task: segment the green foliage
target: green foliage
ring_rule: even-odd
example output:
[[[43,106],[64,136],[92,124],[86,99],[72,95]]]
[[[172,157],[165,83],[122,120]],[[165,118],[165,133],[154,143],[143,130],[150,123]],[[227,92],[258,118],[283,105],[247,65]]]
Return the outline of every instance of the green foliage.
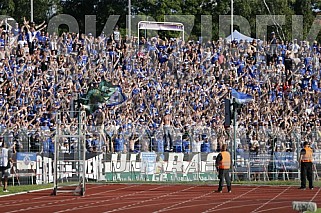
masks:
[[[296,31],[302,30],[305,38],[308,34],[317,13],[321,8],[321,0],[259,0],[234,0],[234,14],[243,16],[249,21],[251,28],[251,36],[256,37],[256,15],[285,15],[286,19],[285,24],[281,26],[276,26],[268,27],[269,31],[278,31],[279,38],[288,40],[292,40],[292,15],[303,15],[303,27],[297,27]],[[212,34],[214,39],[218,39],[219,25],[219,15],[231,15],[231,0],[135,0],[131,0],[132,5],[131,10],[133,15],[143,15],[151,17],[157,21],[164,21],[164,15],[192,15],[196,18],[192,32],[192,38],[199,38],[201,30],[201,15],[212,15]],[[99,35],[110,15],[121,15],[118,24],[121,32],[125,32],[126,24],[126,16],[128,13],[128,1],[120,0],[66,0],[62,1],[58,0],[34,0],[34,18],[37,23],[47,20],[54,14],[47,13],[53,5],[56,5],[58,13],[63,13],[71,15],[79,22],[80,32],[85,32],[85,15],[96,15],[97,32]],[[24,17],[30,18],[30,0],[2,0],[0,4],[0,14],[12,16],[21,23]],[[170,37],[175,36],[175,33],[169,32],[161,32],[163,37]],[[194,21],[190,19],[189,22]]]
[[[31,12],[31,7],[30,0],[4,0],[3,3],[0,3],[0,14],[3,15],[8,15],[12,17],[21,24],[23,21],[23,17],[26,17],[27,20],[30,20]],[[50,17],[50,16],[54,15],[55,12],[60,13],[59,0],[33,0],[34,4],[34,20],[36,23],[40,23],[43,21],[48,21]],[[53,10],[51,9],[56,8]]]
[[[3,0],[2,4],[1,2],[0,5],[0,14],[2,15],[6,15],[13,14],[13,13],[15,9],[15,5],[13,1],[14,0]]]
[[[110,15],[121,15],[119,22],[121,28],[126,28],[126,15],[128,14],[127,5],[127,1],[117,0],[106,0],[102,1],[96,0],[70,0],[68,1],[64,1],[60,4],[63,9],[63,13],[70,15],[75,18],[78,22],[80,28],[80,32],[84,33],[85,29],[85,15],[96,15],[96,23],[97,33],[100,34],[102,30]]]
[[[303,1],[297,0],[293,2],[293,10],[296,15],[303,15],[304,20],[303,22],[304,24],[303,29],[304,37],[306,37],[315,18],[312,10],[313,0],[307,0]]]

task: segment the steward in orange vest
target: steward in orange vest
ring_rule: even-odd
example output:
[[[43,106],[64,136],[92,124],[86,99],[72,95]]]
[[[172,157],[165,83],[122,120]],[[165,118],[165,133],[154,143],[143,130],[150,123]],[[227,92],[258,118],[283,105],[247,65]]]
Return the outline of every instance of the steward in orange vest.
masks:
[[[231,158],[230,154],[227,150],[227,145],[223,143],[221,151],[218,155],[216,159],[216,165],[218,172],[219,183],[218,190],[219,193],[222,193],[222,189],[224,184],[224,179],[225,179],[227,186],[228,192],[231,193],[231,181],[229,171],[230,171],[231,163]]]
[[[301,151],[300,154],[300,158],[299,163],[300,161],[301,175],[301,187],[298,189],[302,189],[305,190],[306,188],[306,179],[308,179],[309,183],[309,187],[312,191],[313,189],[313,168],[312,170],[313,162],[313,150],[308,142],[304,142],[304,147]]]

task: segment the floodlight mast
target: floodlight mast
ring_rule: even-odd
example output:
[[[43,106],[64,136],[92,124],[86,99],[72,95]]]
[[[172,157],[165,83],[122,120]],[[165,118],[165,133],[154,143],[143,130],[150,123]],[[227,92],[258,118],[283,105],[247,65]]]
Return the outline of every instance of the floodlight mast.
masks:
[[[231,0],[231,41],[235,40],[234,39],[233,34],[234,28],[233,30],[234,26],[233,27],[234,24],[234,19],[233,21],[234,15],[234,4],[233,0]]]
[[[128,0],[128,37],[130,40],[131,42],[131,0]]]
[[[31,15],[30,20],[32,23],[34,20],[34,4],[33,0],[31,0],[30,3],[30,12],[31,10],[30,15]]]

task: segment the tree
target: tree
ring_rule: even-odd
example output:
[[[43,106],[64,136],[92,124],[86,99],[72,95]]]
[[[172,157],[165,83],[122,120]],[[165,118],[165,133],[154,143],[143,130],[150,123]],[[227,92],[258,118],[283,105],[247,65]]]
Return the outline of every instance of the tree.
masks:
[[[6,15],[13,14],[15,7],[13,0],[2,0],[4,1],[0,2],[0,14],[2,15]]]
[[[4,0],[0,5],[0,14],[5,15],[7,15],[13,17],[17,22],[21,23],[23,22],[23,18],[26,17],[29,21],[30,19],[31,14],[30,10],[31,6],[30,4],[30,0]],[[34,0],[34,22],[39,23],[50,18],[49,16],[51,16],[55,14],[60,12],[59,1],[60,0]],[[54,10],[56,11],[51,12],[49,11]]]
[[[303,15],[304,20],[303,33],[305,38],[308,33],[316,15],[321,8],[321,0],[308,0],[304,1],[300,0],[249,0],[245,1],[241,0],[234,0],[234,14],[244,16],[249,22],[251,27],[252,37],[256,37],[256,15],[286,15],[285,25],[282,25],[276,22],[276,26],[267,27],[269,31],[276,31],[281,39],[291,40],[292,36],[292,15]],[[212,15],[212,29],[213,38],[218,39],[219,25],[219,15],[231,15],[231,0],[135,0],[131,0],[132,4],[131,11],[133,15],[144,15],[152,17],[157,21],[164,21],[164,15],[194,15],[195,19],[194,25],[192,33],[194,38],[200,37],[201,25],[201,15]],[[77,20],[81,32],[85,32],[85,15],[96,15],[97,35],[101,32],[110,15],[121,15],[118,24],[122,33],[126,27],[126,16],[128,13],[128,0],[119,0],[34,0],[34,20],[38,23],[48,19],[56,13],[62,13],[71,15]],[[2,0],[0,3],[0,14],[11,16],[21,23],[24,17],[30,20],[30,0]],[[169,36],[176,34],[171,32],[166,32],[163,36]]]
[[[106,1],[100,0],[70,0],[62,2],[61,6],[63,7],[63,13],[68,14],[75,18],[78,22],[80,30],[83,33],[85,30],[85,15],[96,15],[96,22],[97,34],[100,34],[105,25],[107,20],[110,15],[122,15],[119,21],[119,25],[125,29],[126,23],[127,5],[127,1],[115,0],[104,0]]]
[[[293,9],[296,15],[303,15],[303,34],[305,39],[306,37],[309,32],[311,26],[313,22],[315,17],[313,13],[313,2],[316,2],[313,0],[306,0],[304,1],[297,0],[293,1]]]

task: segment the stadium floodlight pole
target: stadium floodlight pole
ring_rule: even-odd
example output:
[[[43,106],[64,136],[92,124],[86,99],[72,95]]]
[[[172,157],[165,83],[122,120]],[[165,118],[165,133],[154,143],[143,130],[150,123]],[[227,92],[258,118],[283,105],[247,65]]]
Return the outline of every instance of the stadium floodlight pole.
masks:
[[[34,20],[32,19],[34,19],[33,15],[34,17],[33,8],[33,0],[30,0],[31,8],[30,7],[31,11],[31,16],[30,21],[33,22]]]
[[[231,150],[232,157],[233,161],[232,166],[232,171],[233,177],[232,175],[234,182],[236,179],[236,165],[237,165],[236,161],[237,157],[236,148],[236,136],[237,130],[236,132],[237,124],[236,126],[237,114],[237,108],[238,110],[237,104],[235,98],[233,98],[233,130],[233,142]]]
[[[5,21],[5,28],[7,34],[8,32],[8,18],[6,18]]]
[[[234,40],[233,35],[233,30],[234,32],[233,27],[234,23],[233,22],[233,18],[234,8],[234,4],[233,0],[231,0],[231,41],[233,41]]]
[[[131,41],[131,0],[128,0],[128,37]]]

